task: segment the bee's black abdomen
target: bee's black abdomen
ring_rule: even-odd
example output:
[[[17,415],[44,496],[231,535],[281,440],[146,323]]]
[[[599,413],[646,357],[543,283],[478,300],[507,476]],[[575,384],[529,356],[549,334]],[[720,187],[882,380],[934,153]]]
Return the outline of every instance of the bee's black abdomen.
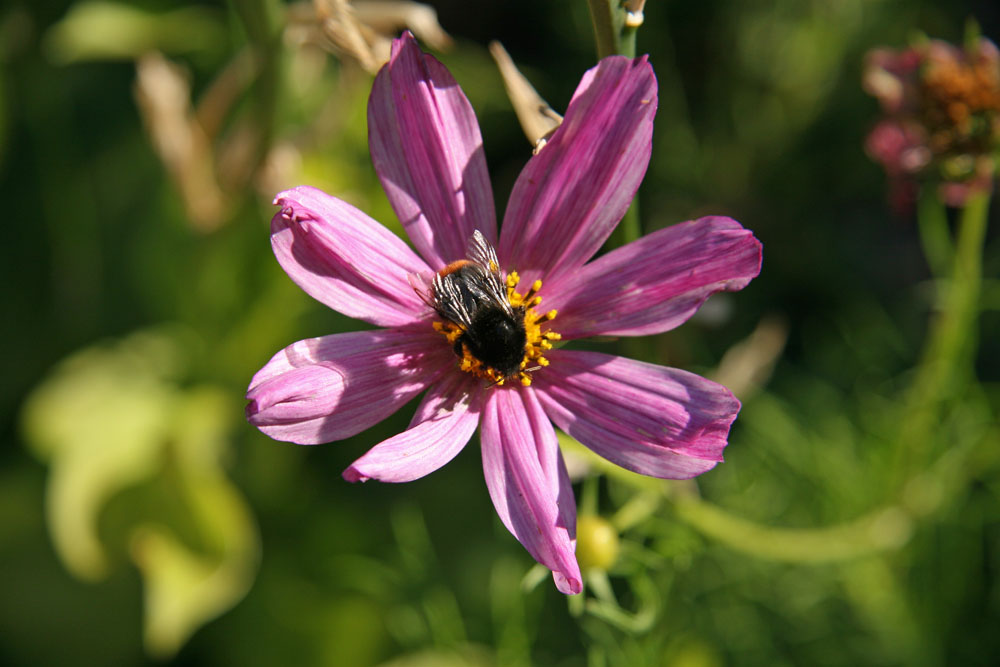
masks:
[[[523,316],[518,317],[516,308],[514,317],[499,307],[487,306],[478,309],[472,320],[472,324],[460,339],[468,348],[469,352],[484,364],[494,369],[509,378],[519,372],[526,343],[526,333]]]

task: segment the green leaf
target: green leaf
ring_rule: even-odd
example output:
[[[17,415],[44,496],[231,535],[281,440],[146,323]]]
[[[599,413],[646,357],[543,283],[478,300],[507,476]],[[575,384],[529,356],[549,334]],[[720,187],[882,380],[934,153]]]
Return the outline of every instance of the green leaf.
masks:
[[[82,579],[95,580],[107,576],[112,559],[99,531],[100,513],[114,497],[131,488],[156,488],[168,496],[152,496],[167,503],[141,500],[150,496],[141,494],[124,509],[128,552],[140,569],[145,585],[144,637],[148,652],[163,659],[173,655],[194,631],[238,602],[252,585],[258,559],[259,542],[253,517],[238,488],[228,480],[221,465],[234,415],[242,415],[236,400],[220,389],[208,387],[181,388],[174,379],[183,367],[184,350],[192,348],[177,331],[166,329],[133,335],[117,343],[85,349],[61,363],[27,400],[23,416],[24,432],[33,450],[52,467],[47,490],[48,524],[58,555],[69,570]],[[163,503],[176,510],[164,512]]]

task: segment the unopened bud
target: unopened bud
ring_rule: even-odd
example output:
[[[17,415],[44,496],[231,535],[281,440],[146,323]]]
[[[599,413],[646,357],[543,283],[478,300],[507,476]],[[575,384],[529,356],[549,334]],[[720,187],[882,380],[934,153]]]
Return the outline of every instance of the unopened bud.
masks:
[[[597,515],[587,515],[579,517],[577,524],[577,558],[582,571],[593,569],[607,571],[614,565],[617,560],[620,550],[620,541],[617,531],[609,521]]]

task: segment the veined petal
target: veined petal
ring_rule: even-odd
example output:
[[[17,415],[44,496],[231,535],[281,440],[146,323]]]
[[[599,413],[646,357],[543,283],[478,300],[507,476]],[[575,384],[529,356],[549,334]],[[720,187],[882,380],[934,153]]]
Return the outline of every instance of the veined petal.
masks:
[[[408,281],[408,275],[428,272],[428,267],[399,237],[354,207],[315,188],[302,186],[278,194],[274,203],[282,208],[272,219],[271,230],[272,247],[279,262],[289,276],[309,295],[342,314],[382,326],[402,326],[428,317],[430,310],[417,295]]]
[[[498,256],[506,269],[513,268],[527,281],[571,272],[583,265],[603,244],[625,213],[636,192],[648,165],[651,149],[652,124],[657,104],[657,85],[652,69],[645,57],[633,60],[618,55],[603,59],[584,75],[570,103],[562,124],[541,151],[530,159],[514,186],[503,222]],[[516,267],[506,265],[515,259]]]
[[[438,469],[453,459],[464,447],[478,426],[481,392],[477,390],[478,381],[466,374],[452,373],[431,388],[418,408],[407,430],[378,444],[350,466],[342,475],[347,481],[354,482],[374,479],[384,482],[408,482],[422,477]]]
[[[500,519],[536,560],[552,570],[556,585],[562,593],[573,594],[582,591],[582,581],[575,555],[575,501],[553,428],[530,388],[515,387],[493,390],[487,393],[483,410],[481,431],[484,472],[489,492]]]
[[[741,289],[760,272],[762,246],[750,232],[731,219],[722,217],[707,217],[660,230],[602,256],[570,275],[565,275],[554,284],[548,283],[544,307],[558,310],[558,332],[566,339],[595,335],[650,335],[675,328],[688,319],[710,295],[722,290],[733,291]]]
[[[546,354],[551,363],[541,372],[534,374],[532,386],[547,414],[557,426],[603,457],[624,468],[650,476],[673,479],[691,478],[714,467],[722,458],[730,427],[741,405],[725,387],[689,372],[594,352],[554,350]]]
[[[570,477],[561,450],[556,446],[556,472],[559,484],[557,499],[559,514],[557,525],[566,527],[571,545],[574,567],[567,572],[553,570],[553,578],[558,590],[567,594],[575,594],[581,591],[582,587],[575,575],[579,567],[575,557],[577,517],[575,498]],[[548,430],[554,435],[554,431],[543,410],[535,397],[535,408],[540,416],[547,422]]]
[[[249,421],[271,438],[303,444],[315,444],[343,439],[359,433],[389,416],[432,383],[443,370],[454,363],[449,347],[440,344],[440,335],[383,330],[345,333],[298,341],[276,354],[252,379],[247,395],[249,402],[246,410]]]
[[[369,142],[373,163],[392,206],[417,250],[435,270],[465,256],[467,241],[477,228],[495,245],[496,223],[492,192],[478,123],[468,99],[445,67],[433,57],[422,52],[411,34],[406,32],[393,42],[391,59],[377,74],[368,106]]]

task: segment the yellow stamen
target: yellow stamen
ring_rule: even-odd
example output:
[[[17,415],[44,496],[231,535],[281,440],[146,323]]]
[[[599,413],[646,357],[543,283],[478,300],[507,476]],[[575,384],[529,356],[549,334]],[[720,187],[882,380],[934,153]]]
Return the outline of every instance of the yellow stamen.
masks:
[[[541,302],[541,298],[533,299],[536,293],[540,290],[541,286],[541,280],[535,280],[528,292],[524,295],[523,300],[525,302],[533,301],[531,305],[537,305]]]

